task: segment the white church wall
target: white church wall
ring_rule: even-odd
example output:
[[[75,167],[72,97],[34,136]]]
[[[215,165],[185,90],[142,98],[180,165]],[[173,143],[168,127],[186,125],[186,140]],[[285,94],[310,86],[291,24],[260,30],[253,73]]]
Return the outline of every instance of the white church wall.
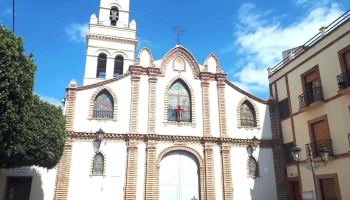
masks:
[[[68,200],[82,199],[86,200],[103,199],[110,199],[110,197],[121,199],[123,198],[123,191],[125,176],[126,144],[125,142],[102,142],[101,145],[100,150],[105,156],[105,176],[91,176],[91,170],[92,164],[91,162],[95,153],[94,152],[93,142],[74,142],[72,148],[72,160],[70,174]]]
[[[255,179],[248,177],[247,167],[248,155],[245,148],[233,147],[231,149],[231,156],[232,176],[234,195],[234,199],[241,199],[264,200],[277,200],[277,196],[276,189],[274,169],[273,160],[272,149],[259,148],[254,152],[253,156],[258,160],[259,166],[260,176]]]
[[[214,161],[214,169],[215,183],[215,187],[216,199],[214,200],[222,200],[222,177],[221,175],[222,171],[221,162],[221,158],[220,147],[219,146],[215,146],[213,147]]]
[[[136,200],[143,200],[144,198],[144,194],[145,176],[145,170],[146,152],[146,144],[144,143],[140,143],[138,146],[138,162],[137,179],[137,183],[136,196]]]
[[[140,80],[139,89],[139,105],[138,110],[139,108],[138,115],[138,132],[142,134],[146,134],[148,131],[148,115],[149,95],[149,86],[148,77],[146,76],[141,76]]]
[[[89,33],[92,34],[99,34],[111,37],[118,37],[132,39],[136,39],[136,30],[132,30],[130,29],[126,30],[123,28],[109,26],[111,27],[107,28],[106,27],[106,26],[98,24],[90,24],[90,29]],[[121,44],[123,43],[118,43],[118,45]],[[112,43],[111,41],[110,43]]]
[[[255,136],[259,139],[272,139],[268,107],[267,105],[263,104],[252,99],[249,99],[257,106],[259,114],[260,124],[260,129],[254,129],[238,128],[237,119],[237,107],[239,103],[245,96],[228,85],[227,84],[225,88],[226,102],[227,132],[230,138],[239,138],[243,139],[252,138]]]
[[[211,135],[214,137],[220,137],[220,128],[219,109],[218,97],[217,88],[217,82],[215,81],[211,81],[209,85],[209,102],[210,106],[209,107],[210,113],[210,117]],[[227,120],[229,120],[228,117]],[[203,118],[202,116],[201,119]]]
[[[131,82],[130,77],[125,77],[125,78],[106,85],[112,90],[113,90],[117,97],[118,105],[117,121],[107,120],[109,121],[101,120],[90,120],[88,119],[90,99],[95,91],[98,90],[98,87],[86,90],[77,91],[75,109],[73,130],[77,132],[94,132],[101,128],[107,133],[128,133],[129,131],[130,102],[131,96]]]

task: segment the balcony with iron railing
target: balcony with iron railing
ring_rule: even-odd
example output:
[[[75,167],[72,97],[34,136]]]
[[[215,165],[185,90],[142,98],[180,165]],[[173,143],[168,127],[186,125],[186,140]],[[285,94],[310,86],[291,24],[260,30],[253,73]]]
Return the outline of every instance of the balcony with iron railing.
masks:
[[[342,73],[337,76],[338,87],[339,89],[338,93],[341,94],[349,94],[350,92],[350,70],[346,70],[346,71]]]
[[[330,156],[334,156],[334,153],[332,144],[332,140],[328,139],[326,140],[322,140],[314,142],[309,143],[308,145],[311,145],[312,153],[313,158],[317,158],[321,156],[320,151],[324,146],[327,150],[330,150],[329,155]]]
[[[324,99],[322,87],[314,87],[312,90],[302,94],[298,96],[299,102],[299,109],[304,109],[314,107],[320,105],[324,103]]]
[[[113,119],[113,110],[94,110],[93,113],[93,118],[96,119],[104,119],[108,120],[109,119]]]

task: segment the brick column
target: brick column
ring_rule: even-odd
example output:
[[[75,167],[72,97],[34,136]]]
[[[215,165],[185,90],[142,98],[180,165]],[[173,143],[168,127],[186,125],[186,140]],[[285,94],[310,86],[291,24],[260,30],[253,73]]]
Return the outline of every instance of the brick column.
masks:
[[[279,124],[279,121],[277,109],[277,105],[275,101],[269,98],[268,102],[270,117],[271,129],[272,135],[272,139],[279,141],[274,145],[273,150],[273,157],[274,163],[276,184],[277,196],[278,200],[288,200],[288,192],[287,188],[288,184],[287,179],[286,168],[284,154],[282,146],[282,136]]]
[[[139,75],[135,75],[133,74],[131,78],[131,106],[130,117],[130,121],[129,132],[132,133],[138,133],[138,114],[139,96],[139,89],[140,77]]]
[[[205,176],[206,192],[205,190],[207,200],[214,200],[216,199],[215,186],[215,182],[214,163],[213,148],[212,144],[204,143],[204,156],[205,172]]]
[[[231,146],[228,144],[222,144],[220,145],[221,149],[221,155],[222,183],[223,200],[233,200],[233,190],[231,166],[231,154],[230,149],[231,151]]]
[[[125,191],[124,199],[127,200],[136,200],[137,177],[138,159],[138,141],[130,139],[127,143],[127,158],[126,169],[125,184],[124,193]]]
[[[67,141],[65,145],[63,154],[58,165],[56,175],[56,181],[54,195],[54,200],[67,200],[68,194],[69,182],[70,174],[71,162],[72,150],[72,146],[71,142]]]
[[[216,74],[217,85],[218,97],[219,111],[220,129],[220,137],[224,138],[227,137],[227,128],[226,115],[226,111],[225,92],[225,86],[226,74],[223,74],[219,73],[221,74]]]
[[[158,198],[158,194],[157,189],[158,185],[157,166],[157,150],[156,145],[157,147],[157,142],[154,140],[149,140],[145,143],[147,144],[146,151],[146,160],[145,181],[145,185],[144,192],[145,190],[144,199],[147,200],[157,200]]]
[[[211,133],[210,114],[210,110],[209,91],[209,84],[210,74],[201,72],[203,73],[200,74],[201,81],[202,80],[201,84],[202,90],[202,100],[203,118],[203,133],[204,137],[211,137]]]
[[[67,89],[65,90],[67,91],[66,94],[65,110],[66,120],[66,130],[69,131],[73,131],[73,124],[75,109],[76,94],[77,92],[76,87],[77,89],[77,84],[75,80],[71,80],[69,85]]]
[[[155,133],[156,125],[156,96],[157,86],[157,77],[149,77],[149,94],[148,113],[148,133],[153,134]]]

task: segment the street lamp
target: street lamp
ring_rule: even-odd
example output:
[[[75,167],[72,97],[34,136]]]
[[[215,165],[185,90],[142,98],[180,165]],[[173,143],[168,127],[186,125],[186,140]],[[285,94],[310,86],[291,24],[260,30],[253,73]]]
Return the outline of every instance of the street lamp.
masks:
[[[250,157],[256,149],[257,145],[258,147],[258,142],[259,140],[254,136],[251,140],[250,144],[247,146],[247,152]]]
[[[95,150],[96,153],[98,150],[99,150],[101,142],[102,142],[103,137],[105,133],[101,128],[96,132],[96,137],[95,141],[97,142],[97,146]]]
[[[305,145],[306,149],[306,154],[310,162],[310,164],[309,165],[305,165],[301,163],[300,164],[301,159],[300,152],[301,152],[301,148],[296,147],[296,146],[292,148],[292,154],[294,161],[298,162],[301,166],[306,168],[312,171],[313,179],[315,188],[315,192],[316,200],[319,200],[318,196],[317,183],[315,173],[315,171],[327,165],[328,160],[330,151],[324,146],[319,150],[320,156],[321,154],[321,159],[323,163],[322,165],[315,165],[314,162],[313,157],[312,146],[311,144],[307,144]]]
[[[61,100],[62,106],[63,108],[65,106],[66,98],[62,98]]]

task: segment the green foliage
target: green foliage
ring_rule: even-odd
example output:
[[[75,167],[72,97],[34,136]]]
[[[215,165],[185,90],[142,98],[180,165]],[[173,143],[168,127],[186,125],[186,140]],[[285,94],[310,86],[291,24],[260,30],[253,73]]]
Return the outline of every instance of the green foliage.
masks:
[[[0,168],[5,168],[27,166],[35,165],[50,168],[54,167],[57,163],[62,155],[66,137],[65,128],[65,120],[61,108],[42,101],[37,95],[33,95],[34,77],[36,69],[32,54],[27,56],[24,51],[24,42],[23,38],[15,36],[12,31],[8,30],[0,23]],[[12,150],[12,154],[10,158],[5,156],[6,152],[10,147]]]

